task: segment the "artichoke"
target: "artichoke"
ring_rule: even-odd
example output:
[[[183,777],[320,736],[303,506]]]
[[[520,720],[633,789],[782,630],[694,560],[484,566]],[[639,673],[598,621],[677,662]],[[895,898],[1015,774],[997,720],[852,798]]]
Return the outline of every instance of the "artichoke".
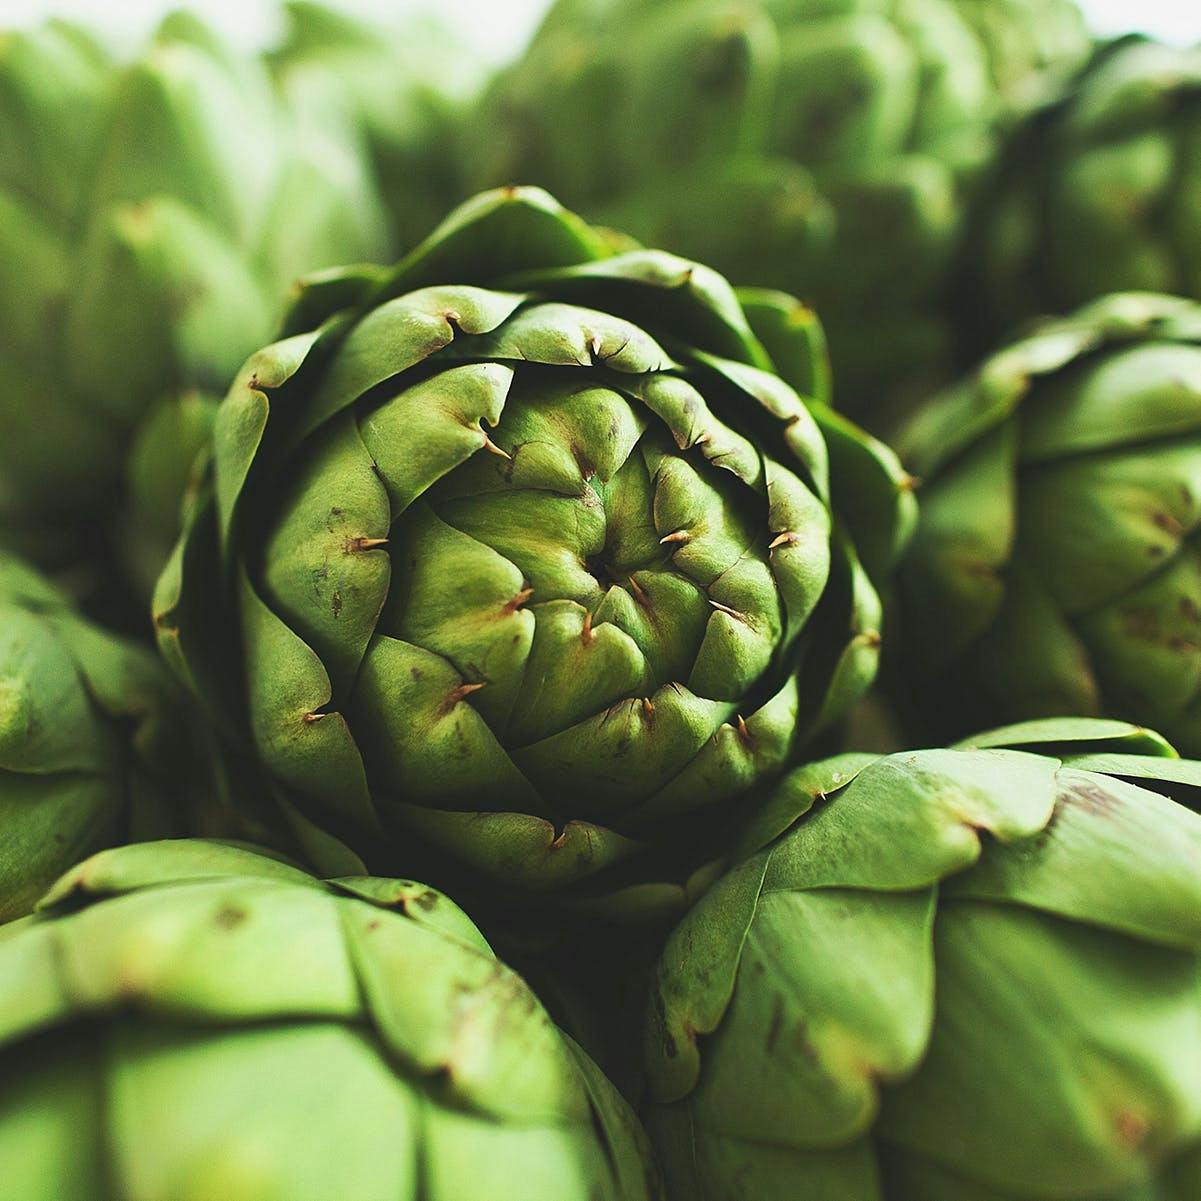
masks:
[[[1036,723],[995,732],[958,748],[911,751],[883,757],[847,755],[799,769],[784,780],[748,845],[766,845],[711,888],[672,935],[657,971],[645,1042],[653,1100],[648,1121],[673,1201],[794,1201],[1127,1201],[1192,1199],[1201,1183],[1201,817],[1184,806],[1201,800],[1201,763],[1179,760],[1156,734],[1114,722],[1079,719]]]
[[[91,852],[120,840],[173,833],[176,818],[164,804],[162,782],[172,767],[177,746],[169,682],[153,654],[104,631],[80,616],[57,589],[18,559],[0,553],[0,830],[0,923],[28,913],[41,893],[68,867]]]
[[[126,457],[143,421],[174,426],[187,437],[172,453],[183,473],[152,495],[175,515],[188,482],[192,451],[204,444],[204,423],[196,418],[197,394],[222,391],[244,356],[274,334],[291,281],[303,272],[384,252],[382,207],[349,130],[317,129],[283,108],[258,64],[235,55],[194,18],[169,17],[141,58],[114,64],[74,27],[56,21],[34,30],[0,35],[0,329],[0,522],[4,539],[48,560],[95,548],[95,530],[119,510],[135,562],[154,558],[137,538],[155,539],[161,513],[142,514],[139,493],[125,494]],[[176,521],[157,561],[138,572],[153,579],[179,530]],[[186,410],[175,416],[157,410],[173,403]]]
[[[523,60],[499,77],[482,102],[471,158],[482,184],[541,183],[586,212],[653,244],[703,259],[741,282],[785,289],[818,308],[831,336],[841,406],[866,417],[901,394],[947,373],[951,352],[942,294],[959,234],[965,193],[991,152],[997,128],[1042,78],[1083,57],[1088,43],[1078,12],[1068,0],[704,0],[558,0]]]
[[[470,920],[447,897],[408,881],[356,878],[323,883],[284,863],[229,845],[183,841],[139,845],[101,853],[63,877],[43,900],[36,915],[0,934],[0,1148],[5,1195],[28,1201],[385,1201],[652,1201],[658,1190],[636,1120],[598,1070],[551,1022],[523,982],[496,959]]]
[[[1121,294],[1051,322],[984,361],[977,371],[915,412],[895,438],[904,463],[923,481],[920,526],[900,579],[898,686],[913,689],[905,710],[919,728],[941,740],[984,725],[1038,717],[1101,714],[1137,721],[1162,731],[1190,755],[1201,755],[1201,567],[1194,548],[1201,521],[1201,304],[1148,294]]]
[[[413,245],[465,192],[462,157],[458,149],[460,124],[483,81],[483,70],[456,30],[446,21],[430,18],[375,24],[308,0],[286,0],[286,36],[267,58],[281,91],[321,122],[333,111],[349,115],[364,134],[398,245]]]
[[[161,649],[212,714],[243,721],[310,853],[347,845],[379,870],[405,871],[411,855],[434,879],[500,885],[516,899],[555,890],[578,901],[644,910],[681,902],[680,884],[802,744],[837,720],[873,679],[879,652],[879,602],[868,571],[881,575],[907,533],[913,502],[895,457],[808,393],[826,380],[818,328],[810,312],[776,295],[750,294],[745,310],[725,280],[709,269],[590,228],[538,189],[508,189],[469,200],[391,272],[354,271],[317,278],[297,303],[292,335],[253,356],[236,378],[215,420],[215,504],[200,512],[161,579],[154,605]],[[830,509],[828,454],[846,510]],[[868,532],[857,555],[848,529]]]
[[[1020,128],[988,187],[981,189],[962,270],[963,305],[957,307],[969,352],[987,351],[1024,320],[1040,315],[1065,312],[1112,291],[1148,290],[1201,298],[1201,234],[1196,215],[1201,176],[1197,147],[1201,140],[1201,49],[1172,47],[1134,36],[1101,48],[1073,87],[1058,100],[1037,110]]]

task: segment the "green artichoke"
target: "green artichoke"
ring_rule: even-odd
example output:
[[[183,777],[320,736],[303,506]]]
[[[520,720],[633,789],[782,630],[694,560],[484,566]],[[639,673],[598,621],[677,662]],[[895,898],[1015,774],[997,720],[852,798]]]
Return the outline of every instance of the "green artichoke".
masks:
[[[0,831],[0,923],[28,913],[39,896],[67,867],[100,848],[125,839],[170,834],[175,820],[163,804],[160,783],[171,769],[178,770],[169,683],[152,653],[104,631],[82,618],[58,590],[16,558],[0,553]]]
[[[996,128],[1027,93],[1048,59],[1059,71],[1085,54],[1088,42],[1075,5],[1064,0],[798,0],[559,0],[522,61],[498,78],[481,103],[472,160],[482,184],[542,183],[594,218],[609,222],[652,244],[705,260],[742,282],[786,289],[817,308],[831,335],[840,405],[866,417],[907,389],[945,375],[951,353],[942,293],[960,231],[965,191],[992,149]]]
[[[904,708],[922,730],[940,739],[983,725],[1055,715],[1111,715],[1158,728],[1190,755],[1201,755],[1201,566],[1195,550],[1201,521],[1201,304],[1142,293],[1109,297],[1067,319],[1051,322],[986,360],[976,372],[917,411],[898,433],[895,443],[908,467],[922,479],[920,527],[900,578],[900,635],[895,642],[906,654],[894,675],[914,693]]]
[[[32,917],[0,933],[0,1157],[4,1195],[26,1201],[451,1201],[653,1201],[658,1189],[635,1118],[595,1066],[551,1022],[521,979],[497,961],[469,919],[446,896],[407,881],[355,878],[323,883],[281,862],[229,845],[180,840],[103,852],[59,880]]]
[[[282,43],[267,57],[281,90],[320,123],[333,112],[347,113],[364,133],[398,245],[411,246],[466,192],[458,130],[484,78],[481,64],[449,22],[433,19],[372,23],[308,0],[286,0],[287,29]]]
[[[275,333],[290,283],[303,272],[384,252],[382,211],[364,160],[354,154],[352,134],[302,123],[274,97],[267,74],[252,60],[235,55],[196,20],[178,15],[167,20],[141,58],[128,64],[111,63],[77,28],[55,21],[35,30],[0,34],[0,329],[0,521],[3,537],[44,559],[95,548],[96,532],[116,510],[130,536],[152,538],[161,513],[150,514],[144,530],[136,496],[123,493],[127,454],[144,418],[189,432],[192,441],[173,450],[184,474],[154,496],[175,515],[192,465],[186,451],[204,440],[193,419],[196,391],[222,391],[244,355]],[[163,418],[155,409],[174,402],[189,412]],[[177,521],[154,570],[139,569],[153,578],[179,529]],[[144,562],[147,547],[131,545],[132,558]]]
[[[391,273],[357,271],[317,279],[295,311],[297,333],[253,356],[236,377],[215,424],[215,506],[198,515],[164,575],[154,602],[161,649],[213,715],[243,714],[260,757],[305,836],[346,842],[380,870],[404,871],[422,841],[448,860],[448,877],[427,854],[416,860],[437,881],[466,879],[505,886],[512,896],[574,889],[579,901],[621,902],[640,910],[682,899],[679,882],[806,740],[833,724],[872,681],[879,655],[879,603],[868,570],[883,575],[912,518],[912,497],[894,456],[807,393],[827,379],[813,314],[782,297],[753,293],[744,309],[725,280],[699,264],[654,251],[616,251],[614,237],[589,227],[536,188],[481,194],[455,212]],[[836,494],[853,499],[831,512],[828,455]],[[848,527],[868,534],[859,555]]]
[[[967,348],[974,353],[990,350],[1026,318],[1068,311],[1111,291],[1148,290],[1201,298],[1201,226],[1196,217],[1201,178],[1201,50],[1160,45],[1142,38],[1128,38],[1102,48],[1077,82],[1061,99],[1040,109],[1020,128],[988,187],[981,189],[962,270],[963,304],[957,307]]]
[[[799,769],[783,781],[754,837],[767,845],[716,884],[675,930],[659,964],[645,1041],[653,1099],[647,1122],[674,1201],[1069,1201],[1192,1201],[1201,1181],[1201,817],[1184,806],[1201,800],[1201,763],[1179,760],[1161,739],[1139,728],[1083,719],[1037,723],[995,732],[960,748],[911,751],[884,757],[849,755]]]

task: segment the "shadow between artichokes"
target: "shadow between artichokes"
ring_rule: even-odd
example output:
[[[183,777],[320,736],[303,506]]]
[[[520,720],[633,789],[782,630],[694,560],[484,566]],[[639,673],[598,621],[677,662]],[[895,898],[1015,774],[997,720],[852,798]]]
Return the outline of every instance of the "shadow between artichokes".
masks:
[[[872,681],[879,654],[880,605],[871,578],[885,576],[913,521],[913,499],[893,454],[828,409],[821,329],[809,311],[774,293],[738,296],[714,271],[591,228],[538,189],[506,189],[469,200],[391,272],[354,270],[316,278],[298,300],[289,337],[252,357],[235,381],[215,420],[215,502],[199,511],[157,589],[159,645],[213,715],[248,734],[315,859],[341,846],[393,872],[416,856],[438,884],[481,884],[528,903],[551,892],[578,905],[639,912],[679,908],[694,870],[716,855],[799,748],[836,722]]]
[[[183,840],[135,845],[101,853],[59,879],[31,917],[0,930],[0,1194],[25,1201],[169,1198],[173,1201],[463,1201],[653,1201],[660,1193],[643,1134],[633,1114],[587,1057],[555,1027],[524,982],[496,959],[476,927],[447,897],[410,881],[352,877],[324,883],[283,862],[232,845]]]
[[[1069,1201],[1191,1201],[1201,1180],[1201,821],[1201,763],[1180,760],[1160,737],[1119,722],[1079,719],[1033,723],[993,732],[956,747],[877,756],[848,755],[800,768],[785,779],[743,847],[764,846],[710,889],[672,934],[658,966],[647,1027],[648,1125],[674,1201]]]

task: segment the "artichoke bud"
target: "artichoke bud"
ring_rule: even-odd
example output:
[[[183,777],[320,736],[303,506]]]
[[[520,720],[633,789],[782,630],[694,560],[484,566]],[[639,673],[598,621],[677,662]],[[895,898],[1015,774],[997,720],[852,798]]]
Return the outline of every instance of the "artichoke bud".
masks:
[[[385,857],[415,832],[475,875],[533,890],[613,891],[616,873],[662,872],[663,841],[680,821],[696,830],[682,861],[710,854],[747,799],[864,689],[878,656],[878,603],[868,575],[888,571],[883,550],[865,571],[833,527],[829,491],[860,492],[900,540],[907,503],[893,458],[849,423],[839,431],[839,477],[831,482],[820,396],[803,396],[773,370],[773,359],[727,282],[702,266],[653,251],[620,249],[610,234],[589,229],[538,190],[511,189],[470,200],[400,265],[370,301],[261,352],[247,364],[216,416],[216,494],[221,534],[236,575],[245,703],[257,752],[307,815],[358,843],[368,829]],[[828,387],[821,334],[786,301],[764,324],[787,375],[817,394]],[[211,562],[199,536],[184,558],[200,574],[159,591],[166,638],[203,656],[200,624],[188,616]]]

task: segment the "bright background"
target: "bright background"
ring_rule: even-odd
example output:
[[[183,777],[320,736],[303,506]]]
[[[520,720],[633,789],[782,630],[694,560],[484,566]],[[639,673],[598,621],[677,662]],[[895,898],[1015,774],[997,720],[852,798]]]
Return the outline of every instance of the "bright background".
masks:
[[[435,12],[459,26],[487,57],[499,61],[518,53],[550,0],[336,0],[341,6],[364,14],[385,15],[391,12]],[[143,32],[164,12],[179,5],[180,0],[0,0],[0,24],[29,23],[48,15],[68,16],[99,24],[115,33],[131,35]],[[1178,42],[1201,42],[1201,4],[1196,0],[1080,0],[1097,31],[1115,34],[1135,28]],[[191,7],[238,39],[248,39],[261,44],[270,39],[277,26],[278,8],[275,0],[192,0]]]

